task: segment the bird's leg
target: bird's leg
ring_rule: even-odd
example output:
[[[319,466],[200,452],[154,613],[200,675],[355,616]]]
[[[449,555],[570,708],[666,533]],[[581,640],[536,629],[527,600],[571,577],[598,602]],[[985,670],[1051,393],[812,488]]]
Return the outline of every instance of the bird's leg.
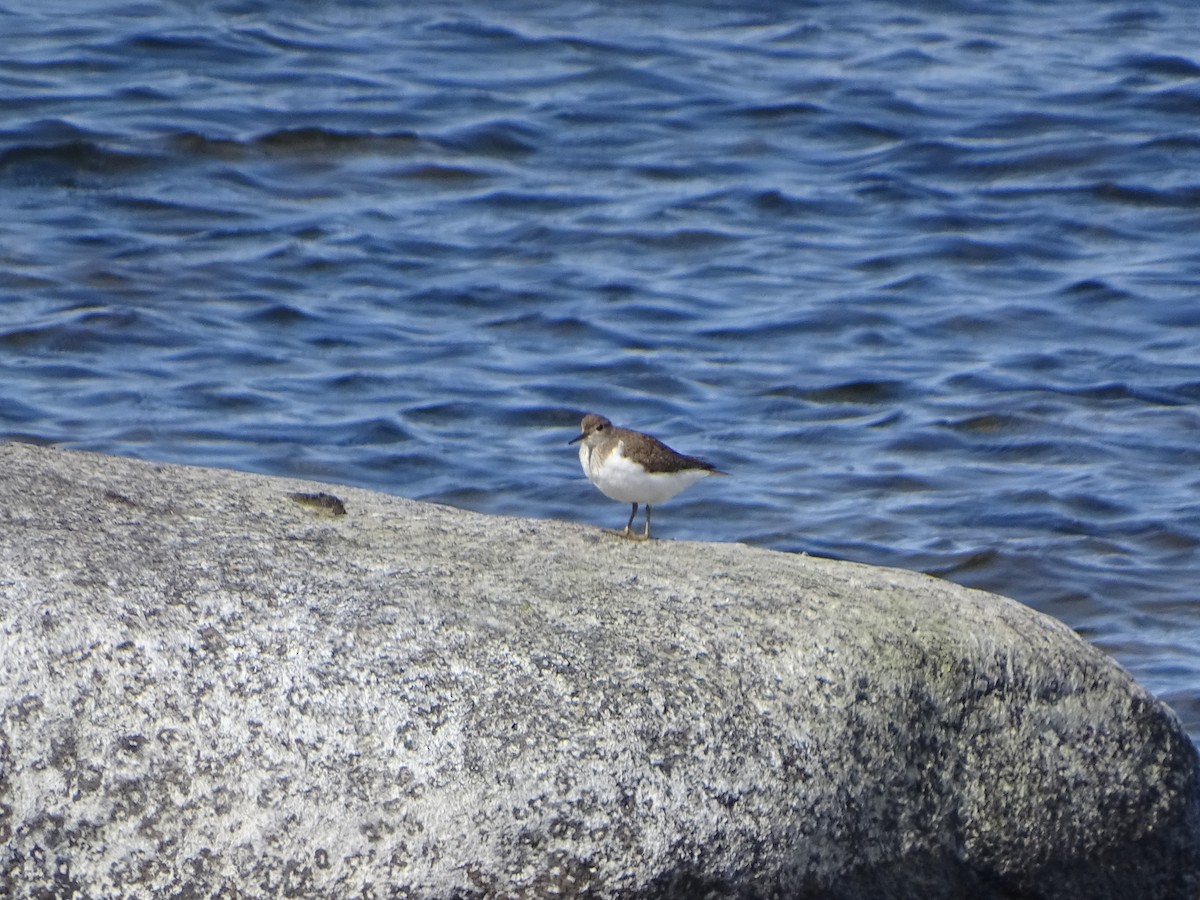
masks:
[[[645,531],[640,534],[632,531],[633,518],[636,514],[638,504],[635,503],[633,512],[623,534],[630,539],[640,541],[648,540],[650,536],[650,507],[648,503],[646,506],[646,524]]]
[[[631,514],[623,533],[626,536],[632,536],[632,525],[637,512],[639,504],[635,502],[632,505],[632,509]]]

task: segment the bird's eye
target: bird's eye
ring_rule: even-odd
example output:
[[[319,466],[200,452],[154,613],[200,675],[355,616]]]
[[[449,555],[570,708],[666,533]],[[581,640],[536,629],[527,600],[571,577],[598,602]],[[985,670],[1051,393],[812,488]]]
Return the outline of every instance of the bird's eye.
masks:
[[[599,431],[604,431],[607,426],[600,424],[602,425],[598,425],[596,430]]]

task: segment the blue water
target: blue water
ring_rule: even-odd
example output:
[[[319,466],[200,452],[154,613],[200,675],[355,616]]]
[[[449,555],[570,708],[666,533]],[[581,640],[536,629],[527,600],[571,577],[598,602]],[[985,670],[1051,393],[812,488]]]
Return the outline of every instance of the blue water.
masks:
[[[593,491],[568,446],[583,411],[598,411],[730,470],[655,510],[659,537],[734,541],[923,570],[1012,596],[1061,618],[1121,661],[1200,733],[1200,18],[1192,2],[767,3],[427,3],[59,2],[0,7],[0,433],[8,438],[361,485],[475,509],[620,527],[628,510]]]

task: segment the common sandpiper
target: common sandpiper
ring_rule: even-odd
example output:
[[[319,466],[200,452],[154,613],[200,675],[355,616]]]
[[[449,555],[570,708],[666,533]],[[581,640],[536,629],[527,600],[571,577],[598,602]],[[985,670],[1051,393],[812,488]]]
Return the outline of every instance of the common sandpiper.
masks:
[[[631,515],[621,535],[640,540],[650,539],[651,507],[669,499],[708,475],[727,475],[705,460],[679,453],[651,435],[613,425],[609,419],[595,413],[583,416],[580,434],[568,443],[580,442],[579,455],[582,468],[593,485],[609,498],[633,504]],[[631,530],[640,504],[645,504],[645,530],[640,536]]]

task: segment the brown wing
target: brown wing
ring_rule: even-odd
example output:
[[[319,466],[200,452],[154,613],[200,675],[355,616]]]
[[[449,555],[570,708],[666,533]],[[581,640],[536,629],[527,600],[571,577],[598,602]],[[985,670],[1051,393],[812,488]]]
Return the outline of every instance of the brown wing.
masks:
[[[715,466],[702,459],[678,453],[659,440],[649,435],[627,429],[618,429],[616,437],[624,443],[627,455],[636,454],[649,473],[669,473],[697,469],[722,474]]]

